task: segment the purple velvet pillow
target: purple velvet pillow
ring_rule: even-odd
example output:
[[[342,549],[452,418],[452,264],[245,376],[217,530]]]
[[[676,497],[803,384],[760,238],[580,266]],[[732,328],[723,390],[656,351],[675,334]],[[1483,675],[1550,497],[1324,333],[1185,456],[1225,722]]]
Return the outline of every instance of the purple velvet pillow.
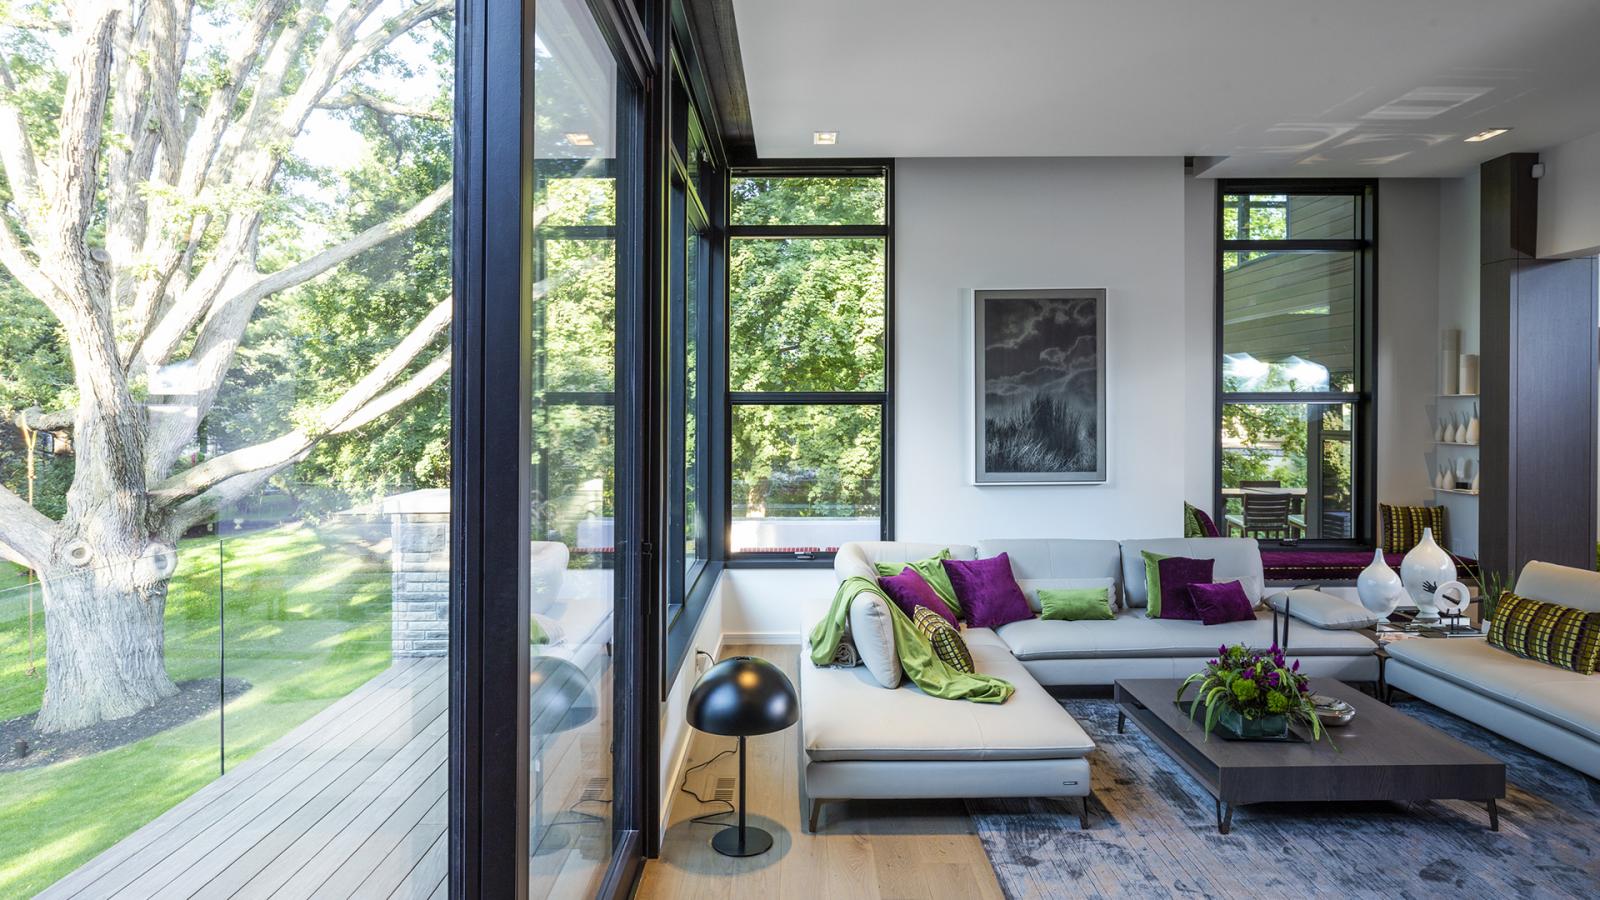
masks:
[[[1220,533],[1213,519],[1203,510],[1197,507],[1193,509],[1193,517],[1203,537],[1219,537]]]
[[[959,626],[949,608],[914,569],[907,567],[898,575],[878,578],[878,583],[887,595],[908,617],[914,620],[916,607],[926,607],[934,611],[959,630]]]
[[[1253,621],[1255,617],[1253,605],[1245,593],[1241,583],[1237,580],[1224,583],[1191,584],[1189,592],[1200,619],[1207,626],[1239,621]]]
[[[969,626],[994,628],[1012,622],[1033,618],[1034,614],[1012,572],[1007,553],[1002,553],[995,557],[968,561],[941,560]]]
[[[1168,619],[1199,620],[1200,616],[1188,589],[1195,584],[1210,584],[1213,579],[1214,560],[1180,557],[1167,557],[1158,561],[1158,574],[1160,590],[1160,601],[1159,618]]]

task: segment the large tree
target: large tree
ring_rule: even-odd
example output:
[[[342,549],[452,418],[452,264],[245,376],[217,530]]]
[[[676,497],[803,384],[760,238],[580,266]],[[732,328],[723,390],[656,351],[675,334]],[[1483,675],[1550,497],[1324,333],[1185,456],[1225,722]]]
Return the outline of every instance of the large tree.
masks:
[[[449,296],[439,296],[419,321],[394,321],[398,337],[280,435],[206,458],[193,456],[198,430],[211,412],[263,302],[312,282],[366,252],[408,233],[449,203],[449,179],[386,219],[290,261],[265,252],[296,140],[318,108],[438,118],[439,108],[414,109],[363,78],[399,36],[452,13],[452,0],[72,0],[18,7],[0,3],[0,25],[28,33],[36,54],[0,52],[0,268],[56,322],[71,364],[71,385],[60,408],[31,408],[21,416],[25,428],[69,432],[75,459],[60,518],[49,517],[0,486],[0,553],[40,573],[47,619],[47,687],[37,726],[60,732],[132,714],[176,692],[164,666],[164,606],[179,536],[308,455],[320,442],[371,424],[426,391],[448,371]],[[215,33],[218,10],[230,28]]]

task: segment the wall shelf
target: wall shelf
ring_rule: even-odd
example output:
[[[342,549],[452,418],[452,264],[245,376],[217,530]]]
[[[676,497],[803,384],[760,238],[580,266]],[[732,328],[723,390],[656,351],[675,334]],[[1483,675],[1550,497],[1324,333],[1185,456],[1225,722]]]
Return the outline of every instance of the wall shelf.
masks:
[[[1463,399],[1472,398],[1474,399],[1479,397],[1479,394],[1458,394],[1441,394],[1437,395],[1440,399],[1453,398]]]
[[[1435,441],[1436,445],[1445,446],[1470,447],[1476,448],[1482,445],[1480,443],[1462,442],[1439,441]]]
[[[1437,493],[1442,493],[1476,497],[1479,496],[1479,492],[1470,490],[1451,488],[1446,488],[1442,489],[1436,487],[1432,489]]]

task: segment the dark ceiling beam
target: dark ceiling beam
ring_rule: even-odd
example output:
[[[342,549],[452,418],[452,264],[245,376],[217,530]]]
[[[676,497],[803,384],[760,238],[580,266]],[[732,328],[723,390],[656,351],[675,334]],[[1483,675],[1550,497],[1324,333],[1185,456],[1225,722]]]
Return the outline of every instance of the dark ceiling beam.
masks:
[[[683,0],[686,17],[715,106],[723,144],[730,157],[754,157],[755,143],[751,114],[732,0]]]

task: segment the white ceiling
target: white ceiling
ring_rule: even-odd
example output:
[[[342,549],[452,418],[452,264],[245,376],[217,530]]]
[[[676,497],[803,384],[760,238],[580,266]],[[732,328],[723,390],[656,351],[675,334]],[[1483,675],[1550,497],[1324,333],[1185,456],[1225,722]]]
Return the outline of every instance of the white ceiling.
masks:
[[[1206,173],[1214,175],[1454,176],[1505,152],[1540,149],[1600,130],[1600,2],[1589,0],[1049,0],[733,0],[758,151],[764,157],[1075,156],[1226,156]],[[1485,143],[1463,143],[1462,137],[1493,127],[1513,127],[1513,132]],[[813,146],[813,131],[838,131],[836,147]]]

